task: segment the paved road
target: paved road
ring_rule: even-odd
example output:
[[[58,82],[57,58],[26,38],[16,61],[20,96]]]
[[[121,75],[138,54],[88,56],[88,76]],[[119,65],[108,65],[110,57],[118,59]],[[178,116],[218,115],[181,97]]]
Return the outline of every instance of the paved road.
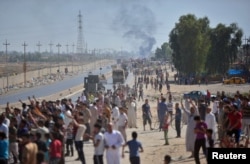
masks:
[[[6,102],[13,103],[18,102],[19,99],[23,100],[27,100],[27,97],[30,96],[34,95],[37,97],[43,97],[51,95],[73,87],[84,83],[84,77],[86,77],[88,73],[89,72],[85,72],[76,76],[68,77],[61,81],[58,81],[54,83],[47,85],[39,86],[31,88],[27,88],[19,90],[14,93],[12,93],[4,95],[0,95],[0,105],[6,104]],[[110,71],[111,71],[111,69],[106,67],[104,68],[103,68],[101,73],[104,74]],[[91,71],[94,74],[100,74],[100,70],[99,69]]]
[[[93,155],[94,149],[93,144],[90,140],[90,142],[85,142],[84,145],[84,151],[86,162],[88,164],[94,163],[93,162]],[[75,160],[77,157],[77,152],[74,147],[74,156],[72,157],[66,157],[65,159],[65,163],[68,164],[81,164],[81,162],[79,161],[75,161]],[[128,78],[126,80],[125,85],[127,84],[131,86],[134,82],[134,77],[132,73],[131,72],[128,76]],[[108,84],[106,85],[105,86],[106,89],[113,89],[112,80],[111,76],[110,78],[106,79],[108,80]],[[122,159],[122,164],[128,164],[129,162],[128,158],[128,154],[126,152],[126,158],[124,159]],[[80,94],[76,94],[71,96],[72,100],[76,100],[79,95],[80,97]],[[130,137],[131,131],[136,129],[130,129],[127,131],[128,137],[129,139]],[[104,158],[104,164],[107,164],[106,160],[106,156],[104,154],[103,160]]]
[[[133,87],[131,85],[131,82],[134,83],[134,77],[132,73],[129,73],[128,77],[125,82],[125,86],[127,84],[131,86],[129,87]],[[113,90],[112,77],[110,77],[107,79],[107,83],[108,84],[104,85],[106,90],[109,89]],[[74,101],[78,100],[77,99],[80,95],[78,92],[77,94],[75,94],[69,97]]]

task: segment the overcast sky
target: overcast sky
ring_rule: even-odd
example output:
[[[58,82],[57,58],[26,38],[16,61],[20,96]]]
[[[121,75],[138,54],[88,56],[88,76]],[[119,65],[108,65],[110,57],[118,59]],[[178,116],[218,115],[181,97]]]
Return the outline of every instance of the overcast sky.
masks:
[[[198,18],[206,16],[210,19],[210,26],[215,27],[218,23],[222,23],[228,25],[232,23],[237,23],[244,33],[244,37],[250,37],[250,1],[248,0],[0,0],[0,51],[6,50],[2,43],[7,39],[11,45],[7,48],[10,50],[23,51],[23,47],[21,46],[24,41],[28,44],[27,51],[38,51],[37,44],[39,40],[42,44],[41,51],[50,50],[48,45],[51,40],[54,44],[53,50],[56,51],[55,44],[60,43],[62,46],[61,51],[66,51],[66,44],[72,45],[77,43],[78,28],[77,17],[80,9],[83,16],[83,28],[84,40],[87,44],[88,49],[103,49],[128,50],[139,51],[141,45],[152,46],[152,50],[159,46],[164,42],[168,41],[168,36],[171,30],[178,21],[179,17],[186,14],[195,14]],[[68,51],[72,51],[72,46],[70,46]]]

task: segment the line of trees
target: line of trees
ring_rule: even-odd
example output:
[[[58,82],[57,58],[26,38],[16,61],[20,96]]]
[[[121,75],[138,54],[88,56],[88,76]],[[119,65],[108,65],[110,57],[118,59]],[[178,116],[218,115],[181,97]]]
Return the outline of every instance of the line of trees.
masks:
[[[157,48],[155,55],[156,59],[167,54],[158,53],[166,47],[171,48],[172,61],[176,69],[180,72],[187,75],[194,74],[206,73],[211,74],[225,74],[231,64],[236,60],[237,56],[241,43],[243,32],[237,25],[238,24],[233,23],[228,26],[220,23],[215,28],[211,28],[209,24],[210,22],[207,17],[201,18],[197,18],[195,15],[189,14],[180,17],[178,22],[172,30],[169,35],[169,43],[164,43],[161,48]]]

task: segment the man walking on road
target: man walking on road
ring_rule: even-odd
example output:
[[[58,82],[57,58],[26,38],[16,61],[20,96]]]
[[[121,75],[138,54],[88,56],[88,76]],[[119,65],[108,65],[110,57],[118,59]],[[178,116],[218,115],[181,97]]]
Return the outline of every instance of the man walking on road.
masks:
[[[131,128],[137,128],[136,119],[136,105],[135,101],[131,98],[130,97],[128,110],[127,114],[128,112],[128,127]]]
[[[181,122],[182,114],[181,110],[179,106],[179,103],[176,103],[175,106],[175,111],[176,109],[175,114],[175,123],[177,135],[176,138],[180,138],[181,136]]]
[[[143,120],[143,124],[144,130],[145,132],[145,126],[147,123],[148,122],[150,126],[150,129],[153,130],[152,125],[151,127],[152,121],[152,114],[150,109],[150,105],[148,103],[148,99],[146,99],[144,104],[142,106],[142,111],[143,117],[142,115]]]
[[[129,147],[130,157],[130,163],[133,164],[140,164],[140,162],[139,149],[141,153],[142,151],[143,153],[143,148],[140,142],[138,141],[137,140],[137,134],[136,132],[132,132],[132,140],[128,141],[123,147],[122,152],[122,157],[124,157],[124,150],[125,146],[128,146]]]
[[[114,130],[118,130],[118,121],[120,114],[118,106],[115,104],[113,104],[113,109],[112,107],[111,115],[113,127]]]
[[[93,134],[95,136],[89,136],[90,139],[93,140],[94,151],[94,155],[93,160],[94,160],[94,164],[103,164],[103,160],[104,146],[104,136],[102,132],[101,131],[101,125],[97,124],[94,125]]]
[[[164,117],[166,113],[168,110],[166,102],[166,98],[162,98],[160,103],[158,103],[158,110],[157,108],[158,118],[160,123],[159,126],[159,130],[161,131],[164,120]]]
[[[119,108],[120,112],[120,115],[118,121],[118,129],[122,135],[124,140],[125,140],[126,143],[127,140],[126,131],[128,120],[128,118],[124,111],[125,109],[122,107]]]
[[[107,130],[104,134],[105,146],[106,150],[106,154],[107,164],[120,164],[120,147],[124,144],[124,140],[120,132],[115,130],[113,130],[113,126],[112,123],[109,123],[107,126]]]
[[[206,123],[202,121],[200,116],[195,116],[194,119],[196,121],[196,125],[194,131],[196,135],[195,143],[194,148],[194,154],[195,162],[196,164],[200,164],[200,160],[199,155],[200,148],[204,149],[203,150],[203,153],[206,153],[206,141],[205,134],[206,136],[207,125]]]
[[[75,144],[77,150],[79,159],[81,160],[82,164],[85,164],[86,163],[83,149],[84,141],[83,142],[83,137],[87,128],[86,127],[84,123],[84,118],[82,117],[78,117],[77,120],[77,122],[74,118],[73,121],[74,123],[77,128],[77,132],[75,138],[75,142],[76,146]]]

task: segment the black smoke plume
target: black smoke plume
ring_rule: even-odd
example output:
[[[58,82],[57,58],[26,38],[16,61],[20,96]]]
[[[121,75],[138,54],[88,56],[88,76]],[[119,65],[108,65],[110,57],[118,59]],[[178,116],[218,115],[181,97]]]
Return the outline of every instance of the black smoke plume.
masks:
[[[138,43],[137,47],[140,55],[142,57],[147,57],[151,52],[152,48],[156,42],[155,37],[154,39],[153,35],[156,30],[156,20],[153,12],[148,8],[144,6],[136,4],[137,5],[133,4],[134,5],[125,5],[120,9],[118,14],[114,21],[114,28],[119,31],[123,31],[123,37],[129,40],[134,40]]]

